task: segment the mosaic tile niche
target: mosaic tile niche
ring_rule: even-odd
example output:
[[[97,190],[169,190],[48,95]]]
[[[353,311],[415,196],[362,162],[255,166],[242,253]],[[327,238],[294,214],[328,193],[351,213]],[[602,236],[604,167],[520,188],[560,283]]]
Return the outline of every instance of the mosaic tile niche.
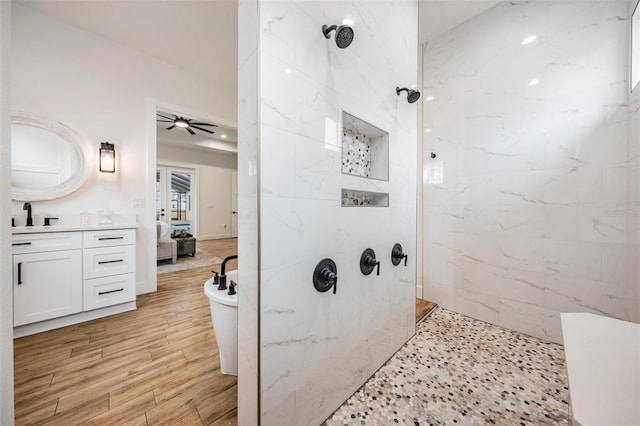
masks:
[[[343,131],[343,140],[342,142],[343,150],[342,169],[343,173],[355,175],[363,177],[370,177],[371,171],[371,160],[369,139],[366,135],[360,134],[350,129],[345,128]]]
[[[380,193],[347,189],[342,189],[342,207],[366,207],[370,206],[375,207],[389,207],[388,193]]]
[[[389,181],[389,172],[388,133],[364,121],[345,112],[344,111],[342,116],[343,124],[342,149],[342,172],[346,174],[367,178]]]

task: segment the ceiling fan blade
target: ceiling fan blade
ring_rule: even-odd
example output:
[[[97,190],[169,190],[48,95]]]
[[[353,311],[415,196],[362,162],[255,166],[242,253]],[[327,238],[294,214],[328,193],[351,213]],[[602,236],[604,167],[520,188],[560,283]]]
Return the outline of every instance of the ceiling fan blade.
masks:
[[[175,123],[174,125],[170,126],[171,127],[166,128],[166,130],[170,130],[176,127]]]
[[[208,126],[218,127],[217,125],[213,124],[197,122],[190,122],[191,125],[198,125],[203,126],[201,125]]]
[[[201,131],[207,132],[212,134],[216,133],[207,129],[202,128],[197,126],[193,126],[193,124],[191,127]]]
[[[157,120],[157,122],[165,122],[172,123],[175,121],[171,120]]]
[[[158,113],[157,112],[157,116],[173,121],[175,120],[175,118],[169,117],[168,117],[165,115]]]
[[[192,135],[195,135],[195,132],[189,127],[184,128]]]

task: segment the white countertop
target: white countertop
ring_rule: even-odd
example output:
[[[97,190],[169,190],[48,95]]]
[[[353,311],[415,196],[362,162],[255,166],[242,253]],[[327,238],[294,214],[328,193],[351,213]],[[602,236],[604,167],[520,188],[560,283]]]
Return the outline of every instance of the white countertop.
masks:
[[[135,224],[108,224],[106,225],[88,225],[84,226],[78,225],[64,225],[38,226],[26,227],[24,226],[12,227],[12,235],[23,234],[42,233],[65,232],[92,231],[105,230],[128,229],[136,228],[139,226]]]
[[[562,313],[561,318],[565,353],[567,366],[572,415],[575,423],[581,425],[640,425],[640,324],[633,323],[587,313]]]

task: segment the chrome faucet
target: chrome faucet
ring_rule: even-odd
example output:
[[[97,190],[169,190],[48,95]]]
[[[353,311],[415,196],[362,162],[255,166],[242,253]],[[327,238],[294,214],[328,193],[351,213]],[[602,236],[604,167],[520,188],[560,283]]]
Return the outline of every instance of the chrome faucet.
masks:
[[[26,226],[33,226],[32,209],[30,202],[25,202],[23,206],[23,210],[26,210],[27,212]]]

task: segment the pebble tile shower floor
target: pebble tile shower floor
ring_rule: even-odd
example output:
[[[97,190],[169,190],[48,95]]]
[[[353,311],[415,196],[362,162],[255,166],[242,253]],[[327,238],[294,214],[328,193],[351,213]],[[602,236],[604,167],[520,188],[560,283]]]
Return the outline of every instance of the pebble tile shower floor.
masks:
[[[563,347],[454,313],[438,307],[429,317],[417,326],[416,335],[408,342],[342,406],[324,423],[328,426],[347,425],[429,425],[452,424],[473,425],[482,424],[515,425],[568,424],[568,384]]]

